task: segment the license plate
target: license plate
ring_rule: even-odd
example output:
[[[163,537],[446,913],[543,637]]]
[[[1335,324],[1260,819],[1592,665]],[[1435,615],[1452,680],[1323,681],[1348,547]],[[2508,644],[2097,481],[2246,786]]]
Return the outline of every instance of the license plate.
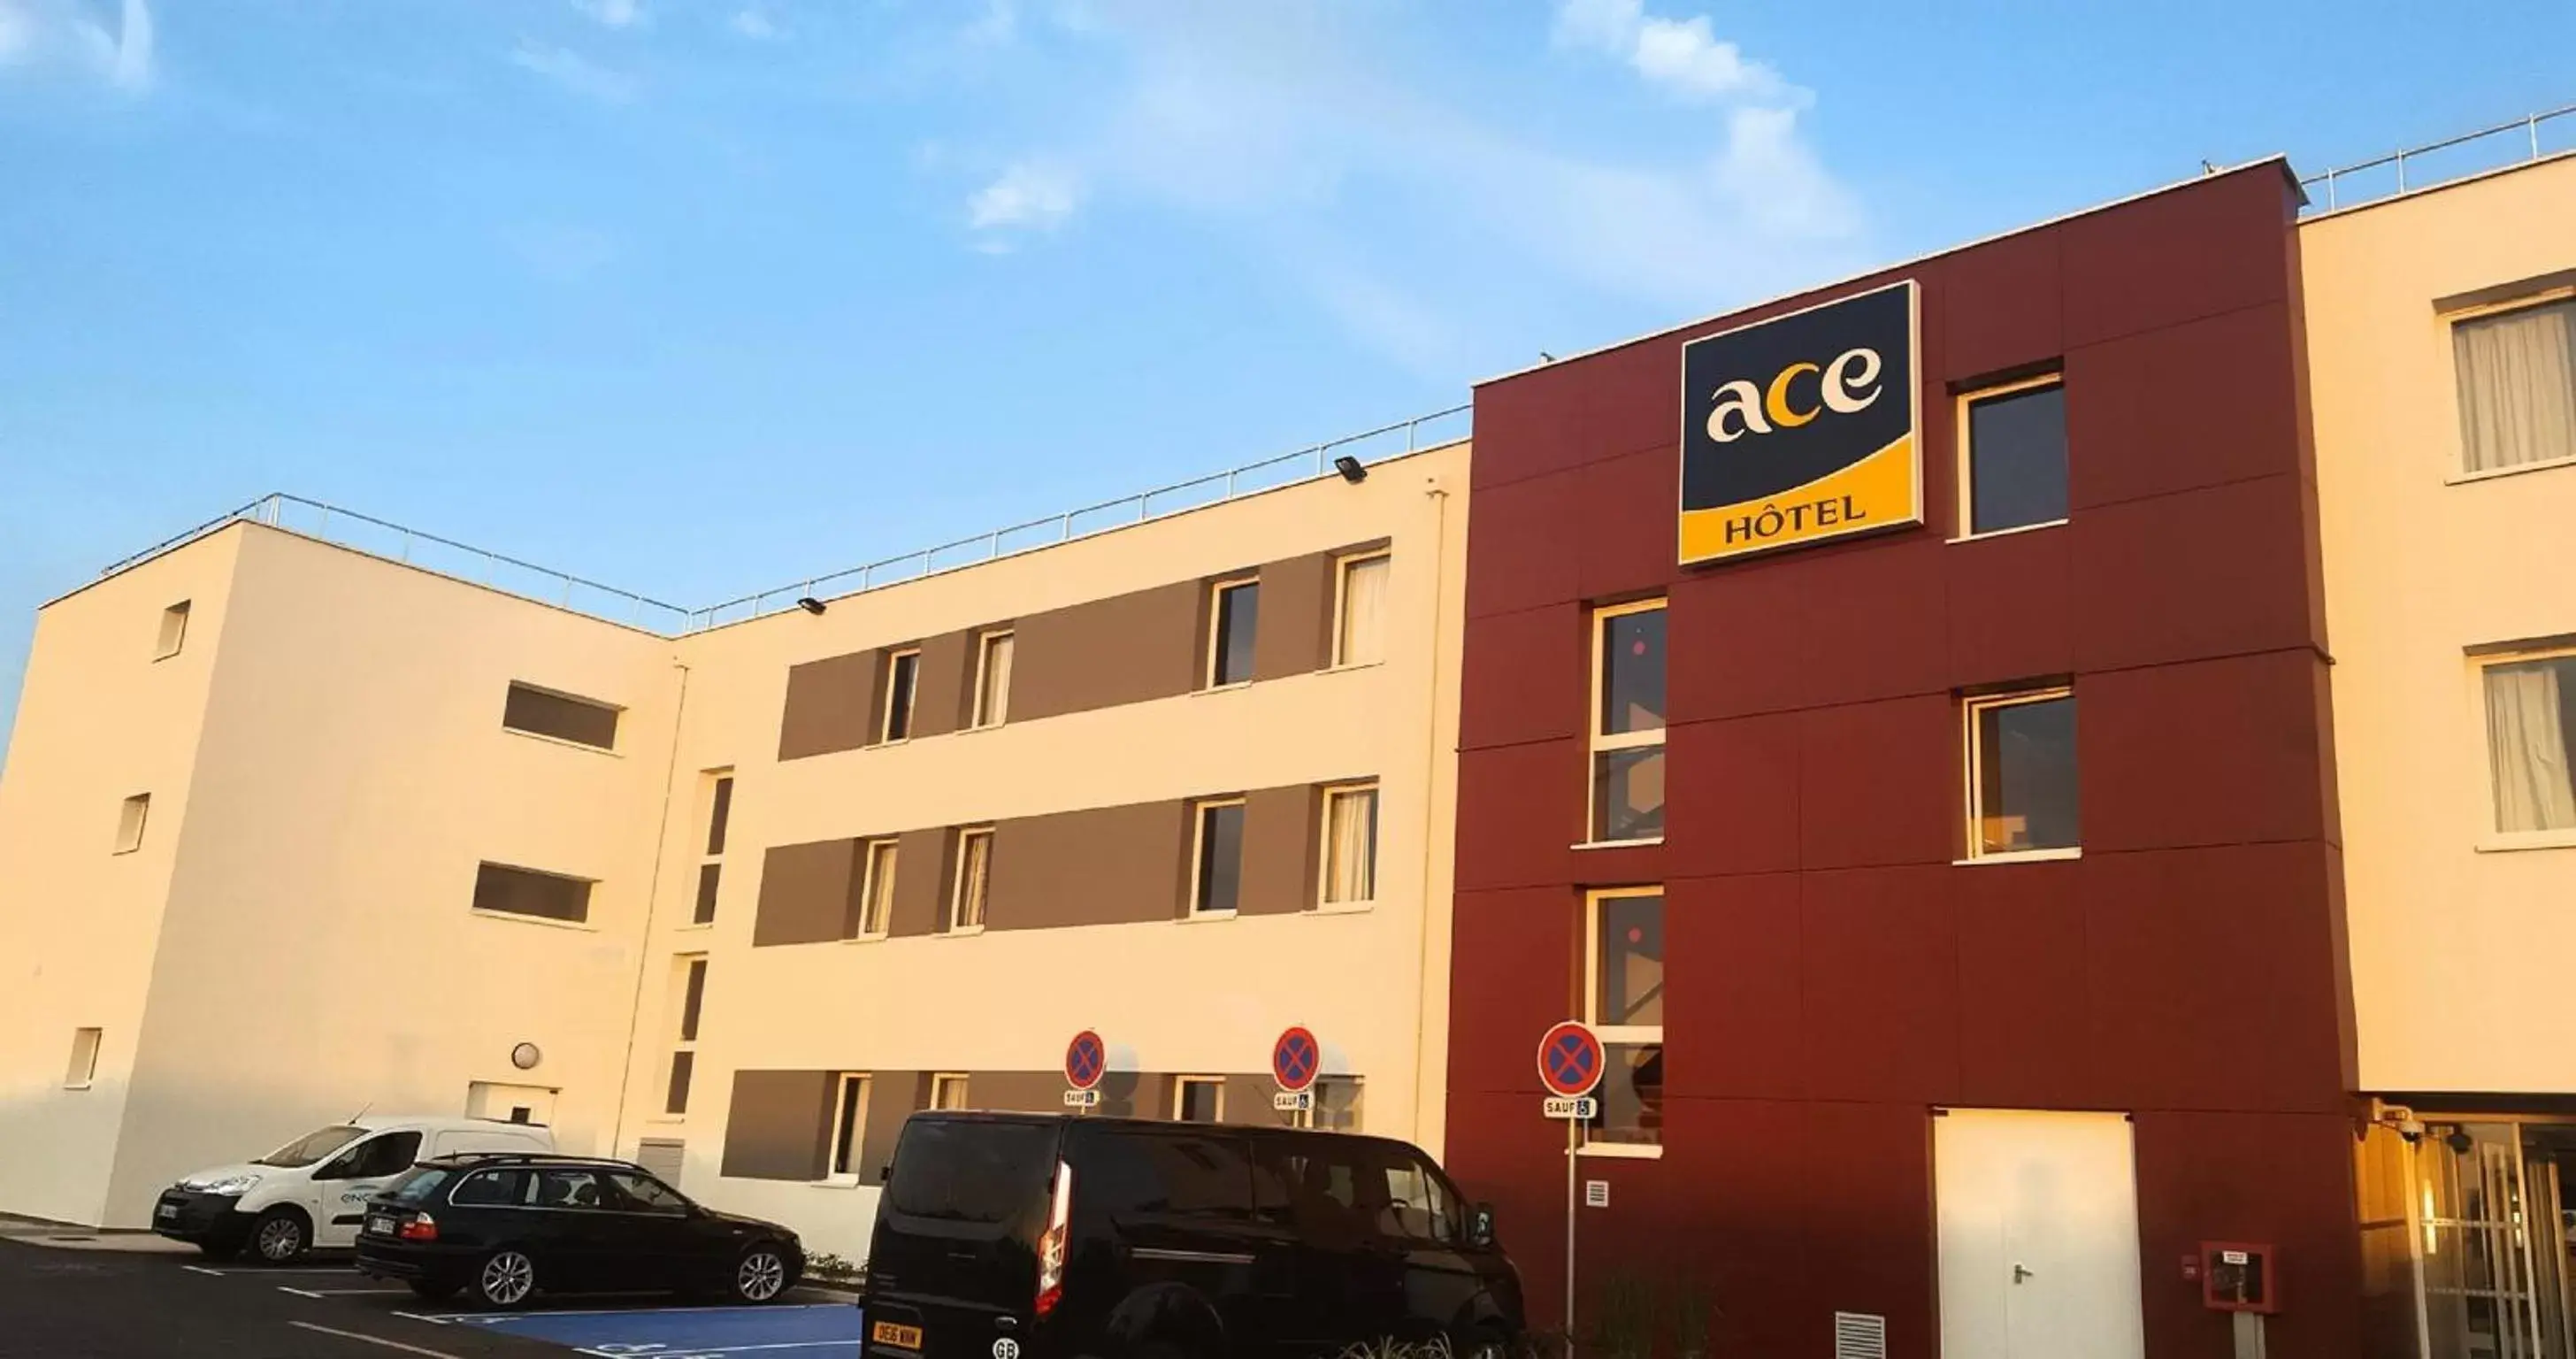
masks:
[[[162,1204],[157,1206],[156,1216],[161,1219],[175,1219],[179,1214],[179,1207],[174,1204]]]
[[[872,1324],[871,1337],[874,1342],[914,1350],[922,1349],[924,1331],[919,1327],[884,1321],[879,1321]]]
[[[367,1218],[365,1229],[366,1233],[380,1235],[392,1235],[395,1230],[394,1220],[389,1217],[375,1216]]]

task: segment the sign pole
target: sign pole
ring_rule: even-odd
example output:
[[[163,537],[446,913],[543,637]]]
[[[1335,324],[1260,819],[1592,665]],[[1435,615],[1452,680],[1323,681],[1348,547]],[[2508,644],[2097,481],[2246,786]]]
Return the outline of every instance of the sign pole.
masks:
[[[1575,1318],[1576,1254],[1578,1199],[1578,1173],[1579,1121],[1567,1119],[1565,1249],[1565,1328],[1569,1347],[1574,1343]]]
[[[1571,1345],[1576,1318],[1578,1183],[1582,1123],[1597,1115],[1598,1102],[1590,1096],[1602,1078],[1606,1054],[1597,1035],[1582,1022],[1569,1020],[1553,1025],[1541,1038],[1538,1053],[1538,1071],[1542,1087],[1549,1093],[1541,1108],[1546,1117],[1565,1120],[1567,1131],[1566,1164],[1564,1306],[1566,1337]]]

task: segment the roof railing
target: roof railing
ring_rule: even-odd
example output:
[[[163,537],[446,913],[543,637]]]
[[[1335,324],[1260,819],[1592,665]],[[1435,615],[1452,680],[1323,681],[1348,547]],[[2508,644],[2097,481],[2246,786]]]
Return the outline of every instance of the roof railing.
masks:
[[[2576,113],[2575,103],[2420,146],[2410,147],[2375,159],[2332,169],[2299,180],[2302,190],[2322,185],[2325,200],[2320,205],[2311,193],[2309,210],[2326,212],[2387,198],[2509,165],[2533,162],[2554,151],[2544,149],[2543,126]],[[2483,143],[2515,133],[2521,134],[2515,144],[2517,153],[2505,159],[2464,169],[2453,167],[2410,185],[2408,175],[2409,159],[2419,162],[2436,153]],[[2341,183],[2359,174],[2393,167],[2394,186],[2348,199],[2340,193]]]

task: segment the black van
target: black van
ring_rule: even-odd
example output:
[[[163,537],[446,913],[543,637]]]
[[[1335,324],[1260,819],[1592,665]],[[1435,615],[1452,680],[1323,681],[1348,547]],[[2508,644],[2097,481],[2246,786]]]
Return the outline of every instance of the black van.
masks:
[[[904,1125],[878,1212],[862,1303],[872,1359],[1280,1359],[1336,1352],[1357,1341],[1446,1339],[1459,1356],[1503,1354],[1523,1333],[1520,1280],[1493,1239],[1488,1211],[1469,1208],[1428,1156],[1401,1141],[1326,1132],[1037,1114],[926,1112]]]

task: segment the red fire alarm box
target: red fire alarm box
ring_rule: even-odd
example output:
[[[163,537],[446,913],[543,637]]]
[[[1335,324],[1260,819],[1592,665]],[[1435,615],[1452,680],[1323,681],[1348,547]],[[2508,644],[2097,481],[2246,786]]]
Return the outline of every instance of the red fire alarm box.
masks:
[[[2271,1244],[2230,1242],[2203,1242],[2200,1247],[2204,1305],[2212,1310],[2269,1314],[2279,1311],[2274,1270],[2277,1249]]]

